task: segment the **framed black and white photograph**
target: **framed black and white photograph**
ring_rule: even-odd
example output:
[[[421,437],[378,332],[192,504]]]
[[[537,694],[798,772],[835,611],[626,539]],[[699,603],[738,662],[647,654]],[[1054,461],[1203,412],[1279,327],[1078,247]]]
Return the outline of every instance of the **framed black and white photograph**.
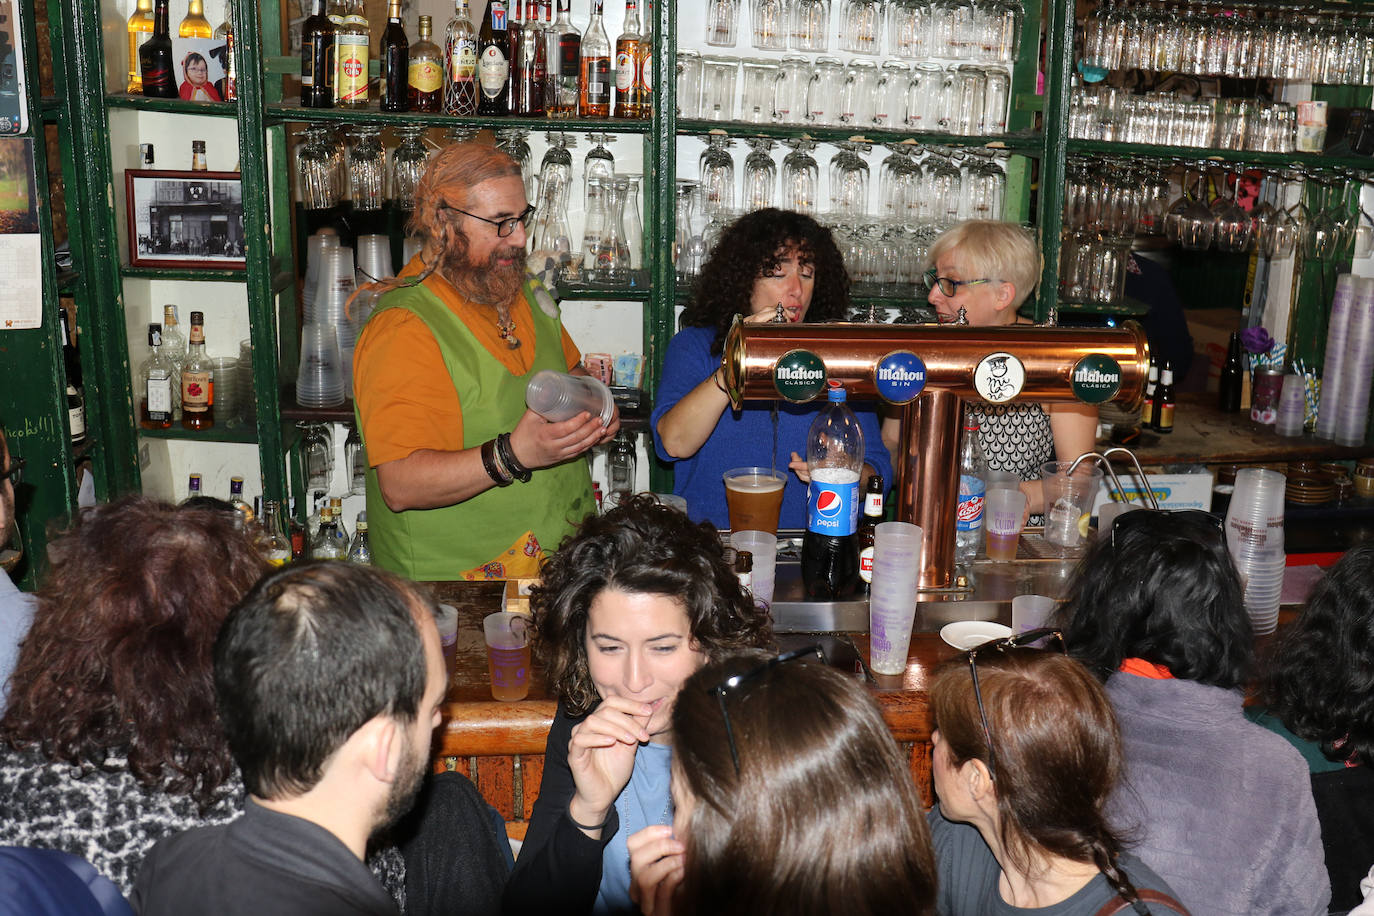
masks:
[[[242,188],[239,172],[148,170],[126,170],[126,181],[130,265],[144,267],[241,269],[245,267]]]

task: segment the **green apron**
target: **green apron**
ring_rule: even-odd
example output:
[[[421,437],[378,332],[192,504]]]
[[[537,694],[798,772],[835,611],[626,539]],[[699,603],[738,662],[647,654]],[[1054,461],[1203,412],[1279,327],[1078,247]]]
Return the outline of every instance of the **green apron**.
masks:
[[[375,468],[368,467],[366,497],[370,539],[376,565],[418,581],[459,580],[464,572],[487,563],[511,546],[526,532],[532,530],[542,549],[550,553],[594,508],[590,476],[586,461],[580,457],[549,468],[534,471],[531,482],[490,489],[456,505],[434,509],[391,512],[382,497]],[[528,379],[539,370],[566,371],[559,320],[546,314],[534,297],[539,281],[530,278],[522,290],[533,314],[535,358],[528,374],[515,376],[493,356],[444,302],[422,284],[386,293],[373,315],[392,308],[404,308],[422,320],[434,336],[459,399],[463,421],[463,448],[474,448],[503,432],[510,432],[526,410],[525,391]]]

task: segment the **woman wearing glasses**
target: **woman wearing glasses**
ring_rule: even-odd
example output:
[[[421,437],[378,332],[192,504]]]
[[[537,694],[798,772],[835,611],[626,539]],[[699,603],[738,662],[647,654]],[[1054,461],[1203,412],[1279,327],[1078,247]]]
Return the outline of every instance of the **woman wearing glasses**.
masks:
[[[1252,707],[1246,712],[1259,724],[1279,734],[1297,748],[1307,763],[1326,853],[1325,863],[1332,889],[1331,910],[1344,911],[1361,902],[1360,882],[1374,863],[1374,693],[1369,674],[1374,670],[1374,543],[1366,543],[1349,550],[1323,577],[1293,624],[1286,628],[1273,654],[1262,692],[1268,708]]]
[[[672,788],[676,803],[673,824],[646,828],[629,839],[636,897],[645,916],[681,913],[723,916],[781,913],[798,916],[934,913],[936,871],[920,800],[906,762],[864,683],[823,664],[818,647],[770,659],[763,653],[744,653],[702,668],[684,684],[673,710],[674,758]]]
[[[768,208],[744,215],[725,229],[697,278],[692,299],[682,315],[682,328],[669,343],[651,422],[658,457],[674,464],[674,492],[688,500],[690,517],[727,527],[728,516],[722,477],[727,470],[742,466],[778,467],[773,461],[784,462],[799,475],[805,475],[806,438],[818,408],[812,404],[750,402],[738,411],[731,410],[723,379],[722,349],[726,334],[737,316],[752,324],[781,320],[787,323],[841,321],[849,307],[849,277],[830,231],[805,214]],[[877,416],[871,405],[851,404],[864,430],[867,473],[878,473],[891,480],[890,456],[883,445]],[[806,524],[806,479],[787,481],[778,526],[798,529]]]
[[[506,913],[631,913],[629,836],[649,825],[672,823],[669,771],[673,744],[672,709],[680,687],[702,664],[739,649],[765,646],[772,639],[768,612],[756,608],[727,561],[716,530],[641,495],[600,516],[591,516],[543,567],[542,585],[531,594],[538,650],[560,707],[549,735],[540,790],[527,835],[504,895]]]
[[[1246,720],[1242,707],[1253,664],[1253,635],[1242,602],[1242,588],[1217,518],[1199,511],[1163,512],[1140,510],[1117,517],[1110,537],[1097,540],[1080,563],[1062,617],[1068,651],[1104,681],[1122,729],[1127,765],[1126,781],[1113,799],[1114,822],[1138,838],[1137,854],[1178,892],[1178,898],[1196,914],[1326,914],[1330,891],[1307,767],[1298,751],[1280,737]]]
[[[1039,281],[1041,260],[1039,248],[1031,233],[1013,223],[973,219],[956,225],[939,236],[930,247],[926,282],[930,288],[929,299],[941,323],[957,322],[961,316],[973,327],[991,327],[1033,323],[1017,314]],[[1054,460],[1072,460],[1094,447],[1098,411],[1094,405],[1051,403],[980,404],[980,440],[991,470],[1015,473],[1023,482],[1020,488],[1027,494],[1029,514],[1043,513],[1043,493],[1038,481],[1043,463]],[[884,422],[885,441],[895,449],[900,428],[897,419]]]
[[[1125,851],[1122,836],[1108,824],[1105,809],[1124,765],[1120,736],[1110,703],[1101,686],[1081,665],[1059,652],[1015,647],[1015,639],[985,645],[940,669],[929,695],[935,721],[933,775],[939,805],[928,815],[939,873],[938,911],[943,916],[979,916],[1043,911],[1068,916],[1124,911],[1159,916],[1187,913],[1164,881],[1136,857]]]

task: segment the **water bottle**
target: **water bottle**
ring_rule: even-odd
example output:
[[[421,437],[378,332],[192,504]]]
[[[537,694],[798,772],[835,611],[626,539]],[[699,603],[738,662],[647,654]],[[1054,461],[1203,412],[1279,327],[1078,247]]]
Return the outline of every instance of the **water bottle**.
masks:
[[[979,439],[980,424],[977,415],[970,414],[964,425],[964,435],[961,443],[960,456],[958,498],[956,516],[956,534],[955,557],[957,562],[966,563],[973,560],[978,553],[982,532],[987,473],[986,460]]]
[[[827,404],[813,421],[808,437],[807,462],[811,480],[808,490],[807,530],[803,540],[801,571],[807,595],[812,598],[833,600],[853,595],[859,581],[857,531],[860,507],[859,486],[864,459],[864,435],[856,418],[846,403],[846,391],[832,379]]]

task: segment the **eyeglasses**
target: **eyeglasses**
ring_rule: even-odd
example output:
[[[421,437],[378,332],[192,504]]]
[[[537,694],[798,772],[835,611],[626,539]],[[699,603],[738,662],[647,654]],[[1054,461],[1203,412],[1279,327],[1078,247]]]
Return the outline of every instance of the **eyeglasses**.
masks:
[[[1224,534],[1224,521],[1221,517],[1199,509],[1178,509],[1172,510],[1138,509],[1134,511],[1122,513],[1112,520],[1111,537],[1111,546],[1114,551],[1117,545],[1117,531],[1122,525],[1139,523],[1140,519],[1133,518],[1138,515],[1142,519],[1156,514],[1169,516],[1179,519],[1192,519],[1205,523],[1219,534]]]
[[[946,277],[937,277],[935,268],[927,269],[923,277],[924,282],[927,289],[933,289],[937,287],[944,296],[949,297],[955,296],[960,286],[972,286],[992,282],[992,278],[985,278],[967,281],[961,281]]]
[[[23,470],[26,464],[26,459],[11,454],[9,469],[0,474],[0,481],[7,479],[11,480],[14,486],[18,486],[22,483],[23,475]]]
[[[517,224],[528,226],[536,210],[535,205],[529,204],[519,215],[498,220],[491,219],[445,204],[441,208],[455,211],[483,222],[496,226],[497,236],[503,238],[508,237],[515,231]]]
[[[977,666],[977,657],[980,652],[999,651],[1018,648],[1024,648],[1042,639],[1053,638],[1059,640],[1059,650],[1067,655],[1067,650],[1062,631],[1051,628],[1039,628],[982,644],[967,652],[973,688],[988,752],[987,764],[990,776],[995,782],[996,776],[995,753],[980,687]]]
[[[737,775],[740,771],[739,756],[726,701],[727,694],[740,688],[780,665],[794,660],[815,658],[824,664],[825,660],[824,652],[819,644],[813,645],[781,654],[745,672],[728,677],[710,691],[717,699],[721,709],[733,764]]]

